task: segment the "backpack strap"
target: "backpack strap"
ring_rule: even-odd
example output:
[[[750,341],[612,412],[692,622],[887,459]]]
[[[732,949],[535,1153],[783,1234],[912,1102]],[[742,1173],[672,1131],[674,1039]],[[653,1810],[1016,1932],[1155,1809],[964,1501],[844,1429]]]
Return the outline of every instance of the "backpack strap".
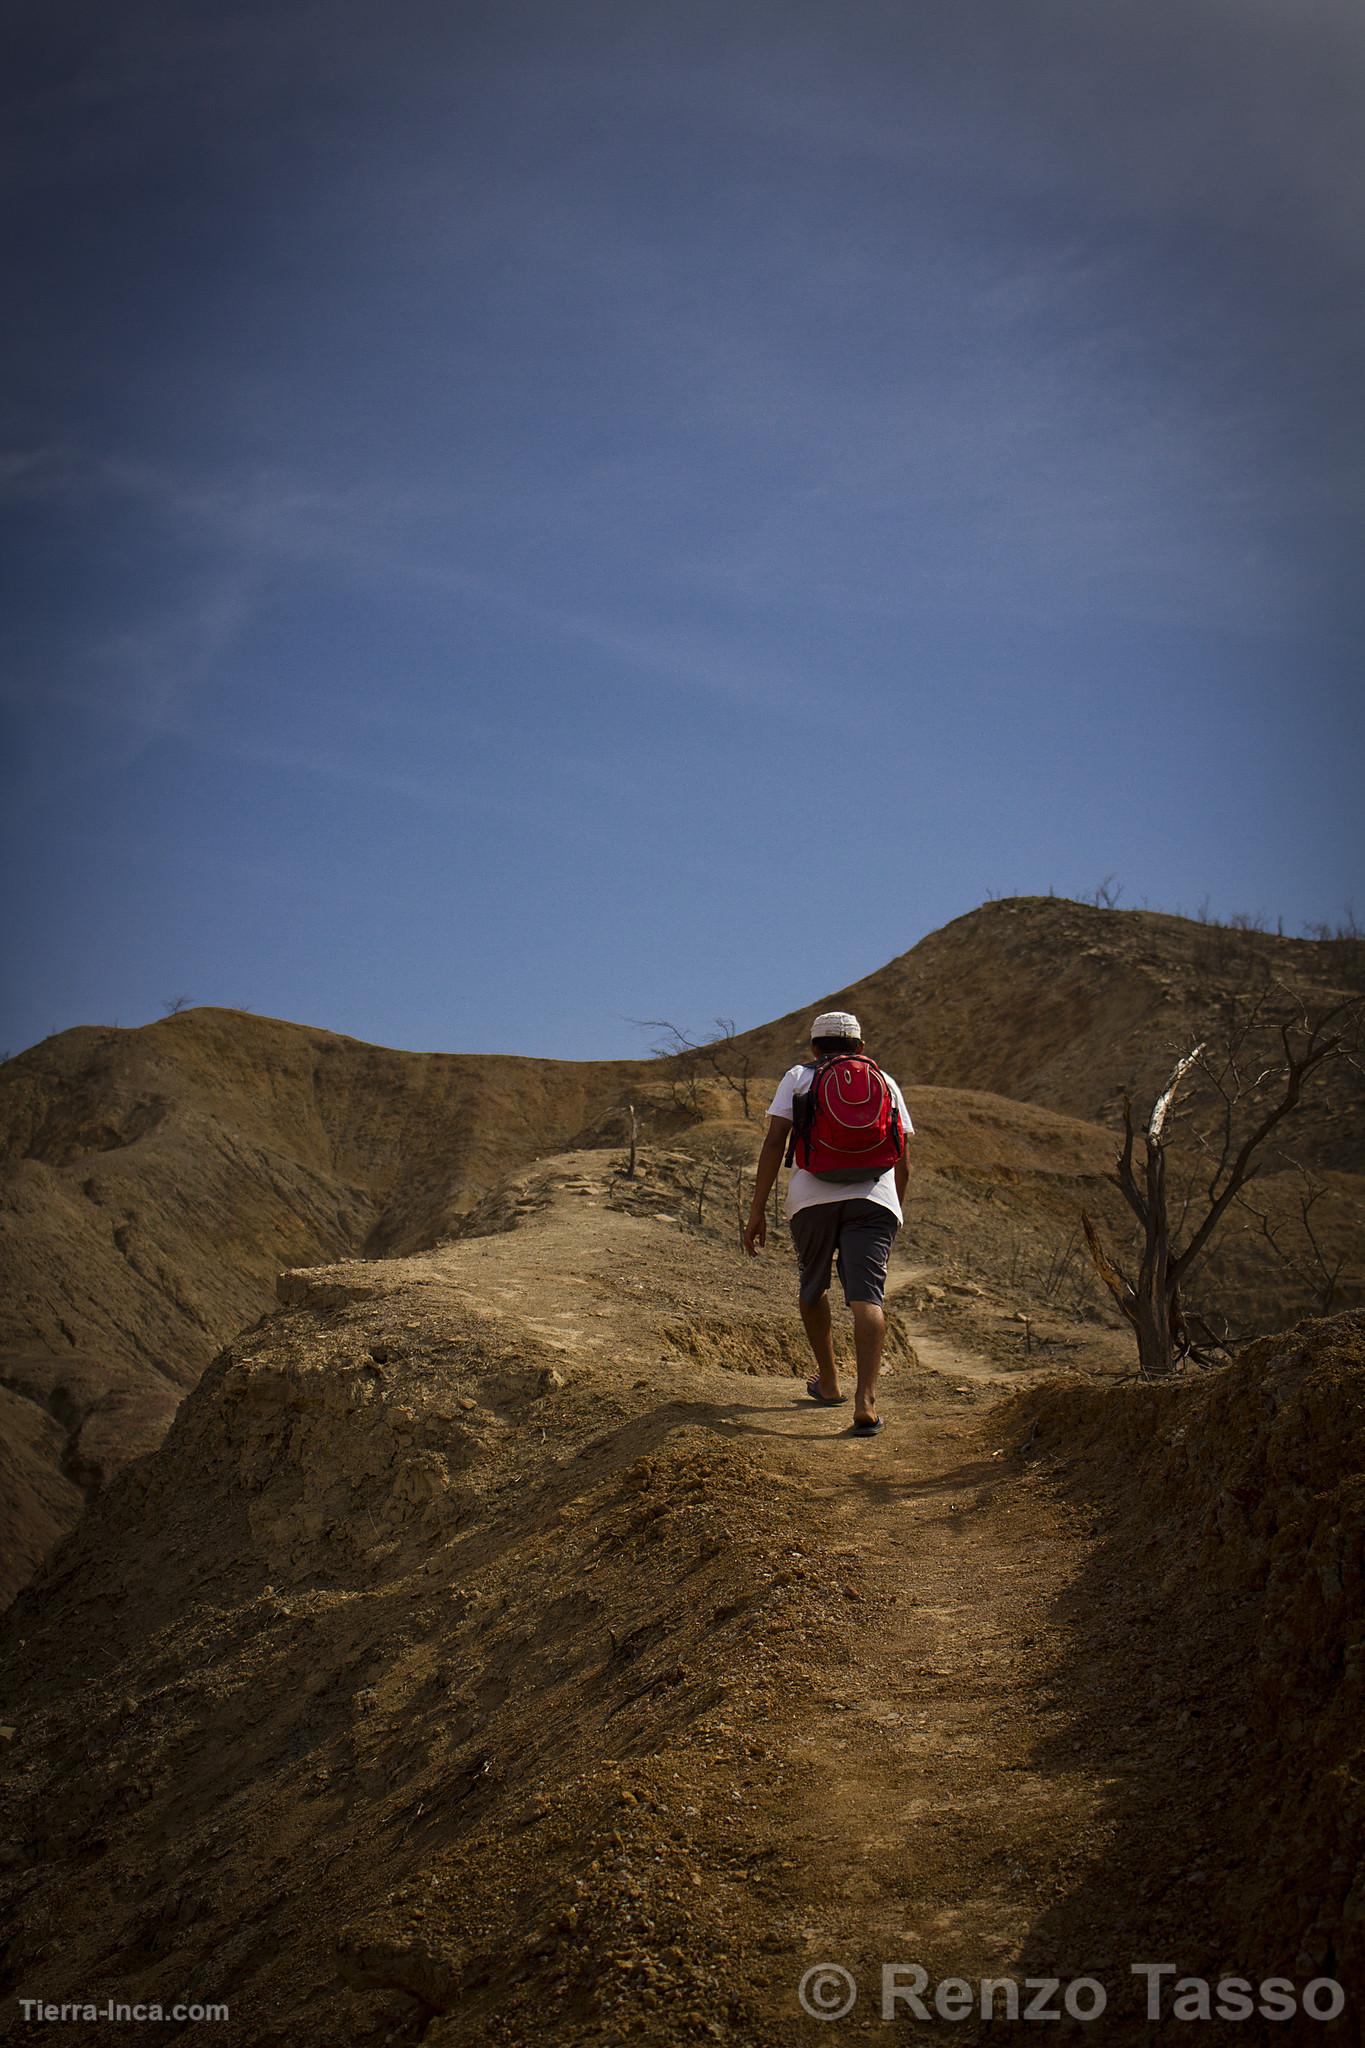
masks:
[[[867,1054],[857,1055],[876,1071],[886,1090],[890,1106],[891,1125],[896,1137],[899,1154],[903,1157],[905,1149],[905,1139],[901,1116],[891,1085],[877,1061]]]
[[[798,1139],[804,1140],[808,1139],[815,1112],[815,1085],[822,1066],[828,1064],[827,1060],[802,1063],[811,1070],[811,1083],[807,1089],[798,1094],[794,1093],[792,1124],[784,1163],[789,1168],[793,1165]]]

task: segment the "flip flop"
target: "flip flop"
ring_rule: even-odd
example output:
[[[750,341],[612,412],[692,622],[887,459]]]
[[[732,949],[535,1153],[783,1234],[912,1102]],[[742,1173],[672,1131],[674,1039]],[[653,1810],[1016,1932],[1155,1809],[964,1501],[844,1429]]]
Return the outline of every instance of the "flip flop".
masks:
[[[831,1397],[826,1397],[820,1392],[818,1375],[806,1382],[806,1389],[810,1399],[820,1405],[839,1405],[845,1403],[848,1397],[842,1394]]]
[[[851,1433],[861,1435],[870,1435],[880,1432],[884,1426],[882,1418],[878,1417],[873,1419],[855,1418],[851,1426]]]

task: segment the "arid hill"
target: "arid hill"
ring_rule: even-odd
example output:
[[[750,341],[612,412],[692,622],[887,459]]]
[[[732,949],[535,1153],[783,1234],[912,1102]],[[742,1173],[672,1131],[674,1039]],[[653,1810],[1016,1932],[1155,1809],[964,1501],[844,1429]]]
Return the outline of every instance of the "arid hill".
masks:
[[[1265,1342],[1222,1375],[1165,1387],[1030,1380],[1027,1358],[982,1353],[942,1287],[897,1255],[883,1436],[863,1442],[802,1397],[782,1245],[754,1263],[682,1214],[692,1154],[630,1191],[600,1148],[543,1162],[516,1178],[489,1229],[422,1254],[281,1275],[279,1312],[226,1347],[183,1404],[160,1450],[118,1473],[0,1624],[0,1910],[6,1926],[5,2018],[26,1998],[230,2006],[219,2037],[254,2048],[422,2042],[429,2048],[606,2048],[621,2042],[787,2048],[831,2037],[798,2000],[845,1992],[811,1973],[837,1962],[874,2027],[882,1964],[919,1965],[931,1999],[944,1980],[1094,1979],[1109,2005],[1094,2039],[1130,2048],[1153,2039],[1130,1963],[1160,1957],[1192,1980],[1287,1978],[1299,2016],[1287,2027],[1217,2020],[1188,2030],[1201,2041],[1354,2040],[1365,1984],[1360,1907],[1365,1316],[1350,1313]],[[1351,2003],[1341,2027],[1317,2029],[1300,2003],[1334,1998],[1330,1979]],[[980,2046],[999,2036],[998,2023],[955,2013],[952,2038]],[[94,2020],[51,2037],[112,2044],[127,2026]],[[966,1118],[989,1098],[958,1094],[945,1114]]]
[[[133,1031],[77,1029],[40,1044],[0,1069],[0,1115],[7,1154],[0,1191],[4,1286],[0,1325],[0,1412],[5,1418],[0,1527],[7,1597],[111,1470],[155,1443],[218,1345],[268,1309],[280,1266],[344,1255],[397,1253],[439,1239],[476,1195],[539,1152],[565,1143],[631,1083],[637,1066],[397,1053],[322,1031],[229,1011],[200,1008]]]
[[[684,1062],[566,1062],[389,1051],[319,1030],[224,1010],[197,1009],[133,1031],[82,1028],[41,1043],[0,1068],[0,1241],[5,1259],[0,1368],[0,1599],[11,1594],[114,1469],[154,1445],[216,1348],[267,1310],[280,1266],[413,1252],[472,1225],[470,1214],[540,1155],[576,1143],[620,1148],[628,1098],[637,1104],[646,1151],[683,1144],[696,1166],[675,1169],[680,1209],[699,1200],[707,1229],[733,1229],[734,1177],[751,1159],[757,1123],[737,1124],[737,1096],[712,1072],[694,1087]],[[917,1121],[918,1233],[925,1260],[972,1284],[1007,1285],[1021,1314],[1087,1300],[1075,1218],[1082,1200],[1123,1228],[1102,1188],[1113,1137],[1094,1123],[1128,1086],[1151,1091],[1175,1049],[1257,986],[1284,980],[1319,1006],[1362,983],[1360,945],[1311,944],[1042,899],[987,904],[829,1001],[856,1005],[878,1050],[911,1090]],[[1345,1257],[1339,1301],[1365,1281],[1359,1242],[1362,1118],[1358,1075],[1352,1093],[1336,1076],[1300,1120],[1298,1142],[1333,1182],[1320,1217],[1329,1258]],[[1312,1303],[1268,1267],[1265,1249],[1244,1232],[1222,1252],[1241,1301],[1280,1320]],[[799,1052],[810,1008],[725,1049],[758,1076],[749,1107],[760,1119],[768,1082]]]
[[[907,1080],[989,1092],[1112,1125],[1125,1091],[1149,1106],[1175,1059],[1261,990],[1280,984],[1316,1011],[1365,991],[1365,940],[1306,941],[1149,912],[1102,909],[1059,898],[1017,898],[994,901],[950,923],[874,973],[823,998],[813,1007],[854,1009],[885,1065]],[[1311,1106],[1298,1126],[1297,1147],[1323,1167],[1358,1172],[1365,1163],[1365,1094],[1339,1076],[1323,1105]],[[811,1011],[804,1008],[736,1039],[735,1053],[748,1053],[760,1071],[779,1070],[802,1055]]]

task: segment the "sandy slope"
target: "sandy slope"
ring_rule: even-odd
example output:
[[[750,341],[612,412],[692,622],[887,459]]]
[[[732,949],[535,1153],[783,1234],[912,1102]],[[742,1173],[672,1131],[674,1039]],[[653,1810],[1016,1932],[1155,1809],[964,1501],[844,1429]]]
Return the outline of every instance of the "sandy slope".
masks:
[[[1177,1055],[1216,1029],[1233,1004],[1273,985],[1293,991],[1309,1009],[1322,1010],[1365,989],[1365,940],[1310,942],[1138,910],[1107,910],[1060,899],[1034,897],[996,900],[946,925],[862,980],[827,995],[815,1006],[853,1008],[889,1066],[909,1079],[986,1092],[1110,1124],[1127,1089],[1138,1100],[1153,1100]],[[1359,1172],[1365,1153],[1365,1107],[1356,1078],[1343,1072],[1300,1126],[1297,1143],[1317,1164]],[[800,1054],[809,1013],[805,1008],[744,1035],[737,1044],[762,1068],[780,1067]]]
[[[17,1426],[0,1478],[0,1600],[24,1582],[56,1533],[122,1463],[158,1442],[179,1402],[217,1348],[271,1305],[274,1274],[281,1265],[360,1253],[376,1256],[432,1242],[480,1192],[538,1151],[569,1140],[640,1071],[633,1066],[398,1053],[273,1020],[205,1008],[134,1031],[71,1031],[8,1062],[0,1076],[0,1388]]]
[[[565,1145],[618,1145],[633,1101],[646,1154],[663,1167],[676,1146],[687,1152],[667,1191],[680,1215],[705,1194],[709,1230],[747,1164],[772,1078],[799,1050],[809,1011],[745,1035],[714,1068],[681,1062],[571,1062],[397,1052],[274,1019],[203,1008],[133,1031],[77,1029],[31,1049],[0,1068],[0,1413],[9,1423],[0,1455],[0,1602],[25,1581],[53,1541],[122,1464],[153,1446],[216,1349],[267,1309],[280,1265],[409,1252],[435,1243],[539,1156]],[[878,1051],[909,1089],[917,1122],[915,1227],[931,1282],[984,1289],[991,1299],[978,1314],[968,1293],[947,1294],[959,1339],[1003,1362],[1017,1347],[1016,1312],[1049,1344],[1084,1362],[1078,1320],[1107,1314],[1090,1281],[1077,1221],[1084,1203],[1120,1244],[1130,1221],[1105,1182],[1114,1155],[1113,1109],[1125,1085],[1149,1091],[1177,1049],[1256,988],[1282,980],[1320,1006],[1363,984],[1365,955],[1358,941],[1315,945],[1036,898],[985,905],[847,990]],[[1323,1182],[1314,1220],[1326,1269],[1337,1267],[1341,1303],[1365,1297],[1365,1107],[1357,1070],[1342,1065],[1314,1093],[1292,1136]],[[1208,1286],[1252,1329],[1276,1328],[1320,1298],[1321,1271],[1282,1268],[1255,1227],[1227,1225],[1208,1264]],[[1304,1252],[1295,1176],[1280,1170],[1257,1185],[1287,1239]],[[746,1062],[753,1120],[735,1123]]]
[[[1362,1331],[1340,1350],[1331,1469],[1289,1466],[1299,1367],[1256,1367],[1279,1391],[1218,1473],[1228,1429],[1197,1388],[1005,1395],[998,1367],[899,1311],[880,1439],[851,1441],[840,1413],[809,1406],[784,1361],[800,1357],[783,1254],[751,1266],[661,1211],[623,1210],[600,1156],[575,1154],[527,1176],[518,1228],[407,1258],[285,1276],[282,1313],[226,1352],[184,1406],[160,1452],[115,1480],[7,1619],[9,1749],[0,1844],[11,1995],[227,1998],[244,2043],[722,2041],[766,2048],[840,2033],[800,2014],[795,1987],[812,1963],[840,1962],[864,1992],[845,2030],[861,2035],[881,1962],[920,1962],[931,1974],[1097,1974],[1111,1991],[1104,2041],[1144,2040],[1126,1976],[1130,1950],[1249,1970],[1361,1969],[1345,1935],[1360,1809],[1335,1798],[1337,1838],[1257,1888],[1246,1842],[1271,1793],[1308,1762],[1310,1694],[1288,1649],[1268,1672],[1294,1711],[1268,1764],[1256,1745],[1257,1513],[1292,1529],[1278,1486],[1331,1506],[1302,1525],[1338,1589],[1310,1618],[1318,1649],[1337,1659],[1360,1615],[1360,1520],[1330,1490],[1360,1483]],[[1143,1487],[1176,1486],[1183,1514],[1126,1526],[1114,1460]],[[1358,1751],[1359,1669],[1317,1764],[1341,1772]],[[1215,1627],[1187,1586],[1210,1541],[1222,1543]],[[1198,1482],[1161,1464],[1166,1437],[1199,1445]],[[1279,1416],[1280,1437],[1257,1477],[1246,1461]],[[915,1360],[932,1338],[946,1375]],[[1167,1403],[1155,1422],[1126,1400]]]

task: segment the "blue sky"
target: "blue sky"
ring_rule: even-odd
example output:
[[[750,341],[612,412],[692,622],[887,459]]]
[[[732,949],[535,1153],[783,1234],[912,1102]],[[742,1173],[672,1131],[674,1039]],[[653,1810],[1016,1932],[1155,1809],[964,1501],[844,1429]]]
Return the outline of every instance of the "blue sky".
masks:
[[[1114,874],[1128,903],[1315,921],[1365,909],[1360,803],[1365,411],[1365,17],[1354,0],[953,0],[729,0],[729,5],[183,0],[175,8],[62,1],[10,11],[4,273],[15,283],[0,400],[0,631],[10,875],[0,1047],[83,1022],[143,1023],[181,993],[417,1048],[613,1057],[648,1047],[631,1017],[754,1024],[870,970],[991,893],[1086,893]]]

